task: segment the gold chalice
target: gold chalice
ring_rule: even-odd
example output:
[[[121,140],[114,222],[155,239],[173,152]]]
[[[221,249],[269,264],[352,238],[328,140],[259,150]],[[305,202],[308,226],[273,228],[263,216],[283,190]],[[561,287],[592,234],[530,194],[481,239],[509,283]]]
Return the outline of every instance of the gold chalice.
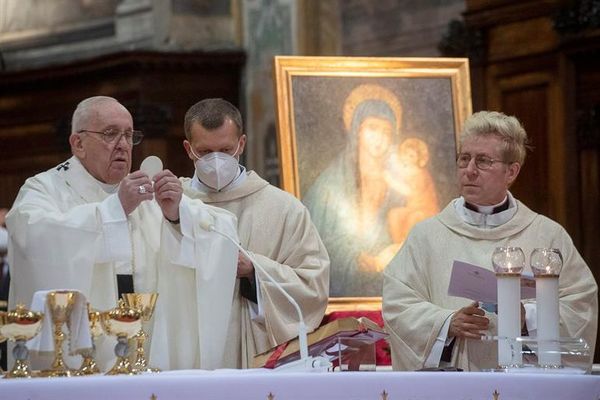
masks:
[[[123,293],[123,299],[126,305],[141,312],[142,320],[144,322],[150,321],[154,311],[156,302],[158,297],[158,293]],[[144,345],[149,335],[143,330],[143,323],[139,330],[133,337],[136,341],[136,357],[132,367],[133,373],[156,372],[160,372],[160,369],[149,367],[145,356]]]
[[[48,377],[76,376],[76,370],[70,369],[66,364],[63,357],[63,344],[66,335],[62,332],[62,325],[68,322],[76,300],[77,292],[73,291],[54,291],[47,294],[47,303],[52,319],[54,326],[54,349],[55,357],[50,369],[42,371],[41,375]]]
[[[26,346],[26,342],[37,335],[41,328],[41,324],[44,314],[28,310],[24,305],[18,304],[15,310],[5,313],[0,316],[0,332],[1,336],[9,340],[17,342],[12,352],[15,359],[13,369],[4,376],[7,378],[30,378],[32,376],[28,361],[29,351]]]
[[[140,311],[130,307],[120,300],[118,307],[101,313],[101,323],[106,333],[117,337],[117,343],[114,351],[117,358],[114,366],[105,375],[127,374],[131,375],[135,374],[132,370],[128,357],[129,350],[128,339],[133,337],[140,331],[142,324],[142,314]]]
[[[95,339],[103,334],[103,330],[101,324],[101,314],[99,311],[91,309],[88,302],[88,315],[90,332],[92,344],[92,348],[84,351],[80,354],[84,357],[82,363],[77,373],[79,375],[93,375],[101,372],[96,363],[94,358],[95,350]]]

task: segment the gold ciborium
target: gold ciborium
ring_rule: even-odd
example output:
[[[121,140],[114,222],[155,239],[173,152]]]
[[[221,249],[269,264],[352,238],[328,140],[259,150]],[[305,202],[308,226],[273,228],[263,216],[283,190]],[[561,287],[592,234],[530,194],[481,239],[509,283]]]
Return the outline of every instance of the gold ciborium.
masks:
[[[41,376],[52,377],[75,376],[77,372],[66,365],[63,356],[63,344],[66,335],[63,332],[62,327],[64,323],[68,323],[70,316],[75,304],[77,292],[73,291],[54,291],[48,293],[46,299],[48,308],[50,312],[54,329],[53,335],[54,337],[54,349],[55,357],[50,369],[42,371]]]
[[[6,339],[17,342],[12,352],[15,359],[13,369],[4,376],[7,378],[30,378],[32,376],[28,361],[29,351],[26,346],[26,342],[36,336],[40,332],[43,313],[35,312],[29,310],[23,305],[18,304],[15,310],[5,313],[0,318],[0,334]]]
[[[120,300],[118,307],[101,313],[101,322],[105,332],[110,335],[117,337],[117,343],[114,350],[117,359],[114,366],[105,375],[111,375],[126,374],[131,375],[135,374],[132,370],[128,357],[129,351],[128,339],[133,337],[140,331],[142,324],[142,314],[140,311],[130,307]]]
[[[91,375],[101,373],[94,358],[95,352],[95,339],[103,334],[103,330],[101,324],[101,314],[99,311],[91,309],[88,302],[88,314],[89,324],[92,346],[92,348],[84,350],[81,354],[83,357],[82,363],[76,375]]]
[[[154,311],[156,302],[158,297],[158,293],[126,293],[122,295],[126,305],[141,312],[142,320],[144,322],[150,321]],[[136,341],[136,355],[135,360],[132,366],[133,373],[156,372],[160,372],[161,369],[149,367],[148,362],[145,356],[144,345],[148,337],[148,335],[141,325],[140,329],[133,337]]]

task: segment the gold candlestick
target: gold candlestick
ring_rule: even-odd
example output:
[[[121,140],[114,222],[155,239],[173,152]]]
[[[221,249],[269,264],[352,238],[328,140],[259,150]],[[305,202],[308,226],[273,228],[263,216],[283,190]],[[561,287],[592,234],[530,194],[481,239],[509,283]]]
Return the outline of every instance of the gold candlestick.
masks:
[[[141,312],[143,322],[148,322],[151,318],[153,314],[158,295],[157,293],[124,293],[123,298],[124,302],[130,307],[135,309]],[[161,372],[158,368],[149,367],[147,359],[145,355],[144,345],[149,335],[143,330],[143,323],[139,330],[133,338],[136,340],[136,357],[132,367],[133,373],[137,373],[152,372],[150,373]]]
[[[126,306],[124,302],[120,299],[118,307],[101,313],[101,323],[106,333],[117,337],[118,342],[115,346],[115,354],[117,357],[115,364],[105,375],[111,375],[126,374],[131,375],[136,374],[132,371],[128,356],[129,350],[128,339],[136,335],[141,328],[141,312],[135,309]]]
[[[54,325],[54,349],[55,357],[50,369],[42,371],[42,376],[51,377],[76,376],[76,371],[68,367],[65,362],[63,356],[63,344],[66,335],[62,332],[62,327],[64,323],[68,322],[76,300],[77,292],[73,291],[55,291],[47,294],[47,302],[51,315],[52,321]]]
[[[15,360],[12,370],[5,375],[6,378],[28,378],[32,377],[28,359],[29,352],[26,346],[26,342],[37,335],[41,328],[41,324],[44,314],[28,310],[24,305],[17,305],[16,309],[7,313],[3,313],[0,317],[0,333],[3,337],[16,342],[13,352]]]

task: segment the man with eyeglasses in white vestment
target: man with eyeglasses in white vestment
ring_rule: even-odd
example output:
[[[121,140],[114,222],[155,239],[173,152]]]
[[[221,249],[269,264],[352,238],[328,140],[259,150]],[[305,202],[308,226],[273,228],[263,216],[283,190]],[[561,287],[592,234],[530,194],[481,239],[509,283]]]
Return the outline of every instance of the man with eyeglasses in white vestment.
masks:
[[[403,246],[384,272],[383,301],[383,314],[386,327],[390,335],[393,365],[395,370],[415,370],[425,368],[458,368],[471,371],[494,368],[498,365],[497,342],[480,340],[484,334],[496,335],[497,315],[486,311],[468,299],[447,295],[453,261],[458,260],[491,269],[491,256],[496,246],[520,246],[528,258],[534,248],[559,248],[565,262],[559,278],[560,337],[584,338],[592,349],[588,362],[591,366],[596,339],[597,319],[597,285],[590,270],[578,252],[565,229],[557,223],[529,209],[509,192],[509,188],[516,179],[525,160],[527,140],[527,134],[517,119],[498,112],[481,111],[466,120],[460,140],[457,161],[457,176],[461,197],[453,200],[437,215],[414,226]],[[536,334],[536,301],[527,301],[521,309],[522,334]]]
[[[236,248],[216,234],[193,228],[208,218],[221,229],[235,236],[235,217],[227,212],[187,198],[177,177],[167,169],[150,176],[141,170],[130,172],[132,160],[132,147],[142,141],[142,132],[133,129],[133,119],[128,110],[114,98],[96,95],[79,103],[73,115],[69,141],[73,156],[59,165],[28,179],[22,187],[6,219],[10,236],[8,253],[11,272],[10,309],[19,303],[29,305],[36,291],[67,288],[82,291],[93,309],[104,311],[115,307],[121,292],[158,292],[150,345],[150,364],[163,369],[220,368],[223,354],[237,259]],[[101,370],[106,371],[114,361],[114,339],[103,335],[97,341],[97,360]],[[52,355],[40,352],[33,357],[33,368],[48,368]],[[78,368],[82,357],[66,357],[70,368]]]

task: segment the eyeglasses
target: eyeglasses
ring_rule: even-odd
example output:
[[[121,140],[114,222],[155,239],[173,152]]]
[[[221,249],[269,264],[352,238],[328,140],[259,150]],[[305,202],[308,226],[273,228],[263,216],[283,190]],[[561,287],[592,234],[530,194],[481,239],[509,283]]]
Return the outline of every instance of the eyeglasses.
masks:
[[[118,143],[122,136],[125,136],[126,140],[129,144],[135,145],[140,144],[144,136],[143,132],[138,130],[128,131],[121,132],[121,131],[114,129],[107,129],[104,131],[95,131],[83,129],[76,133],[93,133],[101,135],[102,139],[107,143],[113,143],[116,139]]]
[[[491,168],[493,164],[498,162],[507,164],[508,162],[501,160],[493,159],[484,155],[478,155],[474,157],[475,165],[478,169],[482,170],[486,170]],[[466,168],[469,164],[472,158],[471,154],[465,153],[461,153],[457,155],[457,166],[460,168]]]

